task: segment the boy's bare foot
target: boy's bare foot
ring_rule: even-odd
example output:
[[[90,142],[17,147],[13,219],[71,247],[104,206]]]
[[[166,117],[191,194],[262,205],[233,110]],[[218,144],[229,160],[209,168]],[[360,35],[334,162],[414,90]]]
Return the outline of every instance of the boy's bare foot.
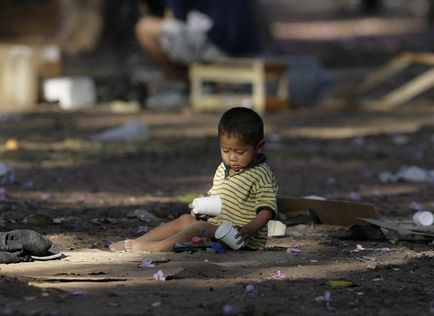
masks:
[[[126,239],[124,244],[125,250],[125,251],[130,252],[137,252],[152,251],[147,243],[130,239]]]
[[[126,244],[127,240],[122,240],[111,244],[109,247],[110,250],[114,252],[121,251],[126,251]]]

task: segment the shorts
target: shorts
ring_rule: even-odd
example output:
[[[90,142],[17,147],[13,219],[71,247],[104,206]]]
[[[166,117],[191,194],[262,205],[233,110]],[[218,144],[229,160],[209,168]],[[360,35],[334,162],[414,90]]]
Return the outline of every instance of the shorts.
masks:
[[[196,11],[188,13],[186,22],[174,19],[166,19],[162,21],[160,40],[161,46],[167,57],[173,62],[184,65],[188,65],[193,62],[208,62],[226,56],[221,50],[209,40],[207,33],[212,25],[211,20],[205,15]]]

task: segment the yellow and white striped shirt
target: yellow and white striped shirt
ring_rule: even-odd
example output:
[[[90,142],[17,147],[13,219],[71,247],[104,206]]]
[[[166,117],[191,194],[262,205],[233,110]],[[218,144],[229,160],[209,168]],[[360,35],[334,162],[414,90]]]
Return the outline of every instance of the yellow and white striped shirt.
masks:
[[[228,175],[228,170],[223,162],[219,165],[214,176],[212,188],[208,192],[209,195],[220,195],[222,203],[222,210],[220,215],[208,219],[208,222],[218,225],[225,221],[229,221],[237,225],[242,226],[253,220],[261,209],[269,209],[274,215],[277,211],[276,194],[277,196],[278,186],[274,176],[270,168],[267,164],[262,162],[250,167],[241,170],[233,175]],[[246,246],[253,249],[263,248],[267,240],[267,224],[264,227],[248,239]]]

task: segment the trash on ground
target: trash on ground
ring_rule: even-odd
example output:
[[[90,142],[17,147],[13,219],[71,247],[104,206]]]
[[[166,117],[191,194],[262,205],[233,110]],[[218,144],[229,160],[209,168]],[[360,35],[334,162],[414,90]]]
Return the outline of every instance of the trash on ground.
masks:
[[[16,263],[25,261],[29,261],[31,256],[36,256],[36,259],[44,260],[48,260],[60,258],[61,256],[60,252],[54,249],[52,241],[35,231],[26,229],[19,229],[5,232],[0,232],[0,263]]]
[[[300,246],[291,246],[287,248],[286,252],[289,253],[300,253],[301,251],[299,247]]]
[[[382,172],[379,176],[380,181],[384,183],[395,182],[401,180],[411,182],[430,182],[434,181],[434,170],[426,170],[416,166],[402,166],[398,172],[394,174],[389,172]]]
[[[148,232],[148,228],[147,225],[142,225],[138,227],[135,232],[136,235],[142,235]]]
[[[429,211],[420,210],[416,212],[415,212],[412,218],[414,223],[417,225],[424,226],[430,226],[433,224],[434,220],[434,215]]]
[[[154,277],[153,275],[154,280],[159,281],[166,281],[166,277],[163,272],[162,270],[158,270],[154,275]]]
[[[96,90],[94,81],[92,78],[85,76],[74,76],[70,77],[63,77],[46,79],[43,83],[43,95],[45,99],[50,102],[54,102],[58,101],[61,108],[65,110],[74,110],[94,105],[96,102]]]
[[[372,224],[357,224],[351,226],[347,229],[343,231],[334,231],[329,234],[332,237],[343,240],[356,240],[365,241],[374,240],[378,241],[381,240],[385,240],[385,236],[381,229],[377,226]]]
[[[283,222],[276,220],[270,220],[268,223],[268,237],[277,236],[285,236],[286,226]]]
[[[394,232],[398,234],[398,236],[404,239],[409,236],[413,235],[418,237],[431,239],[434,238],[434,225],[428,226],[417,226],[412,222],[408,221],[404,222],[400,220],[394,220],[390,219],[386,220],[382,220],[366,218],[360,218],[367,222],[377,226]]]
[[[162,305],[161,301],[156,301],[152,303],[151,306],[155,308],[156,307],[160,307]]]
[[[139,266],[139,267],[144,268],[152,268],[156,266],[153,262],[152,260],[148,259],[144,258],[146,259],[143,259]]]
[[[72,295],[77,296],[86,296],[87,294],[87,292],[83,290],[75,290],[71,292]]]
[[[396,134],[391,136],[392,142],[397,145],[403,145],[407,144],[410,140],[409,136]]]
[[[282,272],[279,270],[278,270],[272,274],[271,277],[272,279],[277,280],[282,280],[286,278],[286,275]]]
[[[23,223],[25,224],[32,225],[43,225],[41,226],[53,224],[53,219],[49,216],[45,214],[36,213],[28,216],[23,219]]]
[[[147,223],[154,222],[162,220],[161,219],[148,211],[148,210],[140,208],[135,210],[134,211],[134,215],[140,220]]]
[[[15,174],[13,171],[13,170],[3,163],[0,163],[0,184],[4,185],[7,184],[13,183],[15,180]]]
[[[252,296],[257,294],[257,290],[255,286],[252,284],[250,283],[246,285],[244,294],[247,295],[248,295]]]
[[[135,141],[145,141],[149,139],[150,135],[149,127],[140,120],[133,120],[121,126],[109,129],[97,134],[92,136],[91,139],[97,141],[126,141],[130,142]]]
[[[327,302],[331,300],[331,293],[329,291],[325,291],[324,295],[323,296],[319,296],[315,298],[315,301],[318,302]]]
[[[324,224],[342,226],[348,226],[358,224],[365,224],[359,217],[367,218],[380,219],[380,215],[372,204],[366,203],[342,201],[330,200],[322,200],[310,198],[278,197],[277,201],[279,212],[288,217],[289,222],[294,215],[299,216],[306,216],[306,212],[310,212],[317,217],[318,222]],[[284,222],[288,225],[288,221]]]
[[[239,310],[236,306],[229,304],[225,304],[223,308],[223,313],[226,314],[239,314]]]

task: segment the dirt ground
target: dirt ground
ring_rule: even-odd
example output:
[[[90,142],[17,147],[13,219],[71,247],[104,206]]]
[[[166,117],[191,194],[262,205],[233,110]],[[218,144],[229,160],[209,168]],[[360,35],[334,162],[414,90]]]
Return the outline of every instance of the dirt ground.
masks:
[[[411,240],[359,241],[334,239],[329,234],[346,227],[318,225],[287,226],[287,236],[270,238],[267,250],[252,252],[243,251],[220,254],[206,252],[186,253],[111,253],[103,246],[107,242],[135,236],[140,226],[152,227],[188,211],[187,205],[193,196],[204,193],[209,188],[219,157],[215,132],[219,114],[141,112],[133,114],[113,114],[104,105],[85,111],[65,113],[49,105],[34,113],[4,118],[0,125],[0,144],[12,138],[18,140],[18,150],[1,149],[1,162],[13,169],[16,178],[14,183],[4,184],[5,196],[0,203],[0,230],[33,229],[49,237],[63,253],[63,259],[0,265],[0,315],[335,315],[432,315],[434,311],[434,247],[431,241]],[[280,194],[292,196],[318,195],[331,199],[371,202],[384,217],[411,219],[412,208],[434,209],[433,182],[382,182],[379,177],[382,172],[396,173],[402,166],[417,166],[426,170],[434,170],[434,109],[429,102],[413,102],[389,113],[365,112],[338,112],[314,107],[264,115],[267,137],[266,153],[280,186]],[[149,128],[149,139],[136,142],[97,142],[90,139],[90,135],[127,122],[140,118]],[[136,209],[147,210],[160,218],[146,223],[134,216]],[[166,281],[154,280],[154,275],[160,269],[167,277]],[[149,268],[139,266],[144,259],[152,260],[156,266]],[[44,214],[55,223],[34,218],[31,214]],[[351,281],[351,286],[336,286],[335,280]],[[288,247],[299,247],[300,253],[288,253]]]

